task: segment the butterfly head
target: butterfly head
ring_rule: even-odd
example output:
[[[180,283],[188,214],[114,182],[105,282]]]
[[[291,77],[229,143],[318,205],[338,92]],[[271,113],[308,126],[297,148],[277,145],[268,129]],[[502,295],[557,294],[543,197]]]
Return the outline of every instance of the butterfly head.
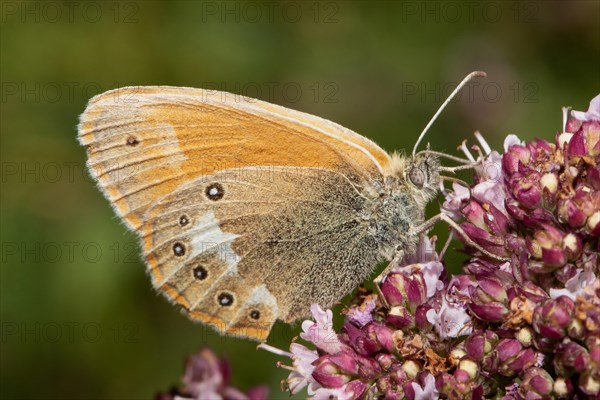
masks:
[[[440,178],[439,173],[440,165],[439,160],[435,155],[424,153],[419,153],[414,156],[406,156],[393,153],[391,167],[387,172],[386,185],[391,192],[400,191],[411,195],[420,207],[424,207],[428,202],[434,198],[439,189]]]
[[[415,197],[425,203],[429,202],[437,193],[439,188],[439,169],[440,165],[437,157],[430,155],[418,155],[410,158],[405,169],[403,178],[409,187],[411,187]]]

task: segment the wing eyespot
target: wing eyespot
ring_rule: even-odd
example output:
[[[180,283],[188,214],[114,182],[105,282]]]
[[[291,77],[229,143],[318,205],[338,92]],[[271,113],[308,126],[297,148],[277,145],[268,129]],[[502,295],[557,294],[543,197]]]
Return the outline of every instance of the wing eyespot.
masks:
[[[173,253],[176,257],[180,257],[185,255],[186,251],[185,247],[181,242],[177,242],[173,245],[172,250],[173,248]]]
[[[250,313],[250,318],[256,320],[260,319],[260,311],[256,310],[252,310]]]
[[[179,225],[181,226],[185,226],[189,224],[189,218],[185,215],[181,215],[179,218]]]
[[[220,306],[227,307],[232,306],[234,302],[234,298],[232,294],[227,292],[222,292],[217,296],[217,301]]]
[[[136,146],[139,144],[139,140],[134,136],[129,136],[126,141],[126,144],[129,146]]]
[[[224,195],[224,190],[222,185],[218,183],[214,183],[206,187],[205,193],[208,199],[215,201],[220,200]]]
[[[200,265],[193,269],[193,275],[195,279],[200,280],[205,280],[208,276],[208,272],[206,268],[204,266]]]

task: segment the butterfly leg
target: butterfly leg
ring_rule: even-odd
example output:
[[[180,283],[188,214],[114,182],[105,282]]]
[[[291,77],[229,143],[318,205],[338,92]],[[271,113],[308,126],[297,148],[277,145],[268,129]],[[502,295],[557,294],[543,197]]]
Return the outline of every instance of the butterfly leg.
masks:
[[[458,166],[450,167],[441,166],[440,165],[439,170],[443,172],[455,173],[458,171],[469,170],[475,168],[480,163],[469,163],[471,164],[467,164]]]
[[[411,233],[412,234],[417,235],[425,232],[430,229],[436,224],[440,221],[444,221],[453,228],[456,232],[462,236],[466,244],[477,249],[486,256],[499,261],[508,261],[509,259],[496,255],[488,251],[478,244],[471,239],[457,223],[444,213],[440,213],[426,221],[422,224],[416,227]]]

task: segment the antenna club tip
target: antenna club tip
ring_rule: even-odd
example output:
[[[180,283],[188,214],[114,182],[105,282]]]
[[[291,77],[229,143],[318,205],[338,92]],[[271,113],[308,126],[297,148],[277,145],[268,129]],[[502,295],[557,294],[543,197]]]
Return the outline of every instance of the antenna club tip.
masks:
[[[475,71],[468,75],[482,77],[487,77],[487,73],[483,71]]]

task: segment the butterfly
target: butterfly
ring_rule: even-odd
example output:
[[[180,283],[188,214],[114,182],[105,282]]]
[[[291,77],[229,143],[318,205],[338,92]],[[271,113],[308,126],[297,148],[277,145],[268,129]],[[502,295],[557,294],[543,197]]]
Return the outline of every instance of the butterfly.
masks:
[[[154,287],[184,309],[190,318],[210,325],[221,333],[265,341],[276,319],[291,322],[307,315],[312,302],[329,308],[365,280],[380,261],[393,259],[397,254],[414,252],[419,234],[430,227],[424,216],[425,205],[436,195],[440,182],[440,153],[423,151],[412,155],[388,154],[372,141],[328,120],[254,99],[219,91],[177,87],[123,87],[92,97],[80,118],[78,139],[87,151],[89,170],[121,219],[140,239],[143,255]]]

